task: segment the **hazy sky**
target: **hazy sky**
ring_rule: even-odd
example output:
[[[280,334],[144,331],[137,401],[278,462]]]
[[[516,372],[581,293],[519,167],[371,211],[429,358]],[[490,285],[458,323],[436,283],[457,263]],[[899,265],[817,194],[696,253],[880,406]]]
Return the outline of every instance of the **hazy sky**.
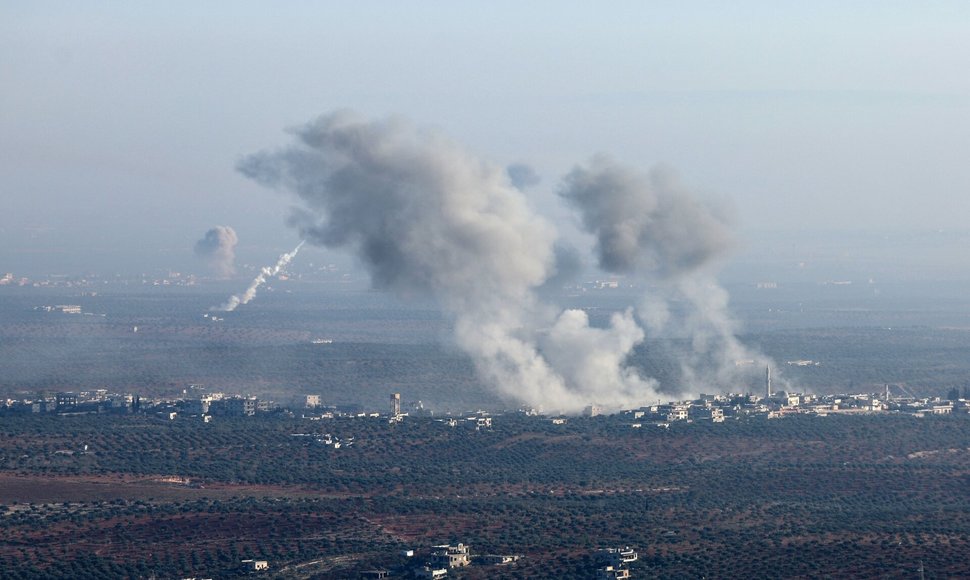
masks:
[[[426,2],[1,2],[0,18],[0,272],[110,270],[109,261],[147,270],[169,267],[205,269],[192,255],[195,242],[213,225],[228,225],[238,233],[240,260],[263,260],[295,245],[297,236],[284,224],[289,200],[244,178],[233,169],[241,156],[288,141],[283,130],[338,108],[352,108],[367,116],[402,115],[423,126],[437,127],[478,154],[502,164],[522,161],[535,167],[544,180],[533,193],[536,206],[557,221],[572,219],[553,194],[563,173],[598,152],[645,169],[664,162],[703,195],[733,203],[742,237],[758,230],[899,229],[966,229],[970,208],[970,3],[964,2]]]

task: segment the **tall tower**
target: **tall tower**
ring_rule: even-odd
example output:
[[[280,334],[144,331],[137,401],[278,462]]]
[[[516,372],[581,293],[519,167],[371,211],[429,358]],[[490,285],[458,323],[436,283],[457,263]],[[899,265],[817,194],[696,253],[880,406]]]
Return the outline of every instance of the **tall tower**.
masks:
[[[391,412],[393,416],[400,415],[401,407],[401,397],[400,393],[394,393],[390,395],[390,400]]]
[[[772,394],[771,377],[770,366],[766,364],[765,378],[766,398],[771,398]]]

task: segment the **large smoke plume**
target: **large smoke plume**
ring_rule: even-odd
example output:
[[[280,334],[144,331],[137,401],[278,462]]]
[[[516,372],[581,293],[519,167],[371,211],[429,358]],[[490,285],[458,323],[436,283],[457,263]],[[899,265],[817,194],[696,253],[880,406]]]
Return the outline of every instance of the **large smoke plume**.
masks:
[[[215,226],[206,232],[204,236],[195,244],[194,249],[196,255],[206,260],[210,268],[216,276],[224,278],[231,277],[235,272],[235,247],[238,242],[238,238],[235,231],[230,226]]]
[[[251,155],[239,163],[239,171],[265,185],[294,192],[302,202],[290,221],[310,243],[351,250],[370,272],[373,285],[403,297],[432,296],[454,317],[455,342],[471,356],[481,377],[504,396],[552,411],[575,412],[592,403],[614,408],[642,405],[657,398],[658,382],[642,376],[625,361],[645,336],[632,308],[613,316],[606,328],[591,327],[585,311],[558,309],[540,299],[542,286],[574,262],[574,253],[557,246],[557,230],[530,209],[520,190],[531,180],[512,177],[505,169],[477,158],[440,134],[416,130],[402,120],[364,121],[347,112],[337,112],[293,131],[297,143],[279,150]],[[615,272],[641,268],[671,277],[705,263],[720,234],[680,230],[676,220],[692,221],[706,227],[721,226],[692,203],[661,196],[652,202],[643,198],[624,209],[621,200],[624,180],[637,183],[626,171],[607,166],[590,170],[578,169],[566,179],[563,195],[582,210],[587,228],[600,236],[600,253],[604,267]],[[616,227],[610,224],[635,212],[641,221]],[[616,190],[600,205],[591,198]]]

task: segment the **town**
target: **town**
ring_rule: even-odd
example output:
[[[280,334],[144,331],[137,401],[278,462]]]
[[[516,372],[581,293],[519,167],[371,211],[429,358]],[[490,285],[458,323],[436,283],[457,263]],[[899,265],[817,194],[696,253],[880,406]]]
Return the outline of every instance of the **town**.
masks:
[[[695,399],[661,402],[635,409],[609,410],[594,404],[586,407],[581,415],[588,417],[607,415],[629,420],[631,428],[652,427],[668,428],[674,422],[708,421],[715,423],[752,417],[781,418],[793,415],[812,415],[896,413],[918,417],[970,412],[970,387],[953,388],[943,397],[918,397],[902,386],[886,385],[883,393],[814,394],[771,390],[770,376],[763,395],[733,393],[723,394],[701,394]],[[366,409],[360,404],[325,404],[320,395],[305,395],[298,406],[286,406],[258,397],[207,391],[203,385],[193,384],[184,389],[181,397],[150,398],[128,393],[115,393],[105,389],[75,392],[60,392],[17,399],[8,398],[0,402],[0,413],[83,414],[116,413],[141,413],[170,419],[191,418],[207,422],[219,417],[249,417],[267,413],[280,413],[316,420],[339,417],[382,418],[392,421],[401,421],[408,416],[443,418],[417,401],[404,410],[400,393],[391,394],[389,407],[384,410]],[[504,412],[475,410],[467,413],[447,414],[443,416],[452,427],[460,421],[474,421],[476,427],[490,426],[489,416],[501,416]],[[557,424],[566,423],[567,417],[545,413],[542,409],[520,408],[510,412],[546,418]]]

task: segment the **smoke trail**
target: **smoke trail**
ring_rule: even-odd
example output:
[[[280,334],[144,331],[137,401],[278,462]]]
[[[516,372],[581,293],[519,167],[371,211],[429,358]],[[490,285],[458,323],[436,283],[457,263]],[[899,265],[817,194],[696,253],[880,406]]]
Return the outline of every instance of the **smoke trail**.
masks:
[[[551,410],[578,411],[591,402],[613,407],[643,404],[656,398],[654,381],[643,379],[621,364],[644,335],[630,312],[615,316],[608,328],[591,328],[584,311],[560,311],[541,302],[536,291],[556,271],[555,229],[532,212],[504,169],[477,158],[441,135],[418,131],[399,120],[364,122],[348,113],[334,113],[294,131],[298,143],[278,151],[255,154],[241,161],[238,170],[262,184],[295,192],[303,205],[290,220],[311,243],[352,250],[369,270],[373,285],[404,297],[431,295],[454,317],[455,342],[471,356],[482,379],[506,397]]]
[[[212,310],[227,312],[233,311],[240,305],[248,304],[256,295],[258,288],[265,283],[267,279],[277,275],[297,254],[306,241],[304,240],[299,243],[291,252],[282,254],[274,266],[270,267],[263,267],[258,275],[251,283],[244,293],[231,296],[226,303],[218,307],[213,307]]]
[[[206,232],[202,239],[197,242],[194,247],[195,254],[207,260],[210,267],[217,276],[227,278],[235,274],[235,256],[234,251],[238,238],[235,231],[230,226],[215,226]]]
[[[585,167],[577,167],[565,178],[560,196],[580,211],[584,228],[596,237],[596,249],[600,267],[609,272],[638,274],[656,285],[642,300],[638,313],[652,335],[680,338],[689,341],[689,350],[680,357],[681,377],[685,390],[728,388],[744,378],[744,370],[735,362],[750,359],[766,360],[763,355],[749,351],[736,337],[737,323],[728,313],[728,296],[710,272],[711,265],[734,244],[726,218],[698,200],[666,170],[656,169],[645,176],[600,156]]]

